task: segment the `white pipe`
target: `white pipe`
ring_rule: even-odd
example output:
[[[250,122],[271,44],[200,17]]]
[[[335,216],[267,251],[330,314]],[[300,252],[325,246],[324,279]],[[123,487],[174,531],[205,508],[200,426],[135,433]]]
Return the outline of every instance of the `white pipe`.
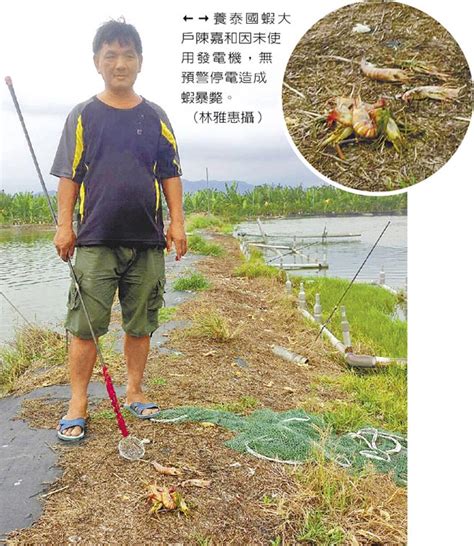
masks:
[[[385,284],[381,284],[380,286],[385,289],[392,293],[392,294],[397,295],[398,293],[398,291],[391,287]]]
[[[382,265],[379,275],[379,283],[381,286],[385,285],[385,275],[384,268]]]
[[[287,246],[279,245],[271,245],[262,243],[252,242],[248,242],[249,245],[258,247],[263,248],[275,249],[276,250],[280,249],[287,250],[291,250],[291,247]]]
[[[320,295],[318,292],[315,296],[315,302],[314,306],[313,311],[314,318],[316,323],[321,324],[322,322],[322,307],[320,301]]]
[[[357,282],[364,284],[368,284],[382,287],[383,288],[395,295],[396,295],[400,292],[395,289],[385,284],[381,284],[377,281],[364,281],[362,280]]]
[[[320,332],[325,335],[331,343],[340,353],[345,355],[345,359],[348,364],[355,367],[364,367],[362,368],[377,367],[377,363],[383,366],[393,363],[405,365],[407,364],[407,359],[403,358],[395,358],[366,355],[358,355],[351,352],[347,352],[348,347],[335,337],[333,333],[325,327],[323,327]],[[316,319],[306,310],[300,308],[300,311],[304,316],[312,321],[317,323]]]
[[[344,344],[335,337],[333,333],[329,331],[326,327],[321,328],[321,333],[325,335],[336,349],[344,355],[346,351],[346,348]],[[315,318],[308,311],[304,309],[300,309],[301,313],[307,318],[314,322],[316,322]]]
[[[284,263],[283,266],[284,269],[296,270],[299,269],[328,269],[328,265],[327,264],[315,263],[297,263],[299,264]]]
[[[350,328],[349,323],[347,319],[345,306],[341,305],[340,309],[341,313],[341,326],[343,342],[347,349],[352,347],[351,341],[350,330]]]
[[[304,287],[304,283],[302,282],[300,282],[300,290],[298,294],[298,306],[302,309],[306,309],[307,306],[306,301],[306,297]]]
[[[359,368],[372,368],[376,367],[376,357],[368,355],[357,355],[353,353],[346,353],[345,358],[346,362],[351,366]]]
[[[407,359],[405,358],[400,358],[382,357],[376,356],[375,358],[377,363],[381,364],[385,364],[385,365],[393,363],[398,363],[404,365],[408,364],[407,363]]]
[[[283,347],[276,345],[272,345],[272,352],[276,355],[290,362],[292,362],[300,366],[308,366],[308,358],[304,356],[295,353]]]

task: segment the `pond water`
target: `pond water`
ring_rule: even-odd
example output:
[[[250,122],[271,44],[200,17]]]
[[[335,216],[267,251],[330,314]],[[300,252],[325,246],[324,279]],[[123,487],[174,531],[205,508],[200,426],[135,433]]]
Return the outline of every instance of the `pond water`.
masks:
[[[262,222],[263,229],[268,235],[277,234],[282,237],[269,237],[268,244],[288,244],[297,236],[297,248],[312,242],[317,243],[300,250],[313,262],[323,262],[325,258],[329,267],[325,270],[296,270],[291,273],[308,276],[321,275],[351,279],[357,271],[387,223],[391,221],[389,226],[357,278],[358,281],[378,281],[381,268],[385,273],[385,284],[395,289],[405,288],[407,272],[407,216],[355,216],[353,217],[312,217],[270,220]],[[320,236],[325,230],[329,236],[339,234],[360,234],[360,237],[333,238],[329,237],[326,244],[321,244],[321,238],[310,239],[309,236]],[[247,233],[259,234],[258,225],[254,222],[239,224],[238,230]],[[284,263],[306,263],[306,259],[292,254],[284,257]],[[273,259],[277,254],[271,250],[265,250],[266,260],[275,265],[279,266],[279,259]],[[283,255],[288,251],[282,250]]]
[[[407,225],[405,216],[354,216],[356,217],[277,219],[263,222],[264,229],[268,234],[305,235],[321,234],[325,227],[329,235],[336,233],[360,233],[361,237],[349,239],[328,239],[328,244],[317,244],[303,249],[302,253],[308,253],[311,260],[322,260],[325,252],[329,268],[316,274],[346,278],[351,279],[389,219],[390,225],[359,276],[360,280],[370,281],[378,279],[380,268],[384,267],[387,285],[397,289],[405,286],[407,263],[407,252],[406,237]],[[69,282],[68,265],[60,260],[52,244],[54,229],[39,229],[21,230],[0,229],[0,289],[29,321],[55,327],[64,320]],[[24,320],[0,294],[0,311],[2,319],[0,325],[0,343],[13,338],[15,326],[23,326]],[[239,224],[240,231],[259,233],[255,222]],[[315,275],[315,271],[299,271],[298,274]],[[284,261],[293,262],[293,256],[288,256]],[[304,244],[308,244],[311,240],[305,240]],[[274,261],[275,266],[280,262]]]

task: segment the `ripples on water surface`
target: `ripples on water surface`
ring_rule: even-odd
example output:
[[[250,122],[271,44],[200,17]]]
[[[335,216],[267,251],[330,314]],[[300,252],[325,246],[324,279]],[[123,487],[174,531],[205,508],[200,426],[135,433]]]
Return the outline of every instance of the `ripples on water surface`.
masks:
[[[318,244],[306,248],[301,251],[310,255],[311,261],[322,261],[326,252],[329,269],[320,272],[304,270],[293,271],[299,275],[326,275],[332,277],[352,278],[389,220],[391,223],[359,275],[358,280],[370,281],[378,280],[380,269],[384,268],[387,285],[397,289],[404,288],[406,280],[407,262],[407,223],[406,216],[358,216],[356,217],[318,218],[305,218],[263,221],[263,226],[266,234],[288,234],[300,236],[321,235],[326,227],[327,234],[360,233],[362,237],[331,240],[327,245]],[[253,222],[240,224],[239,230],[248,233],[258,233],[257,225]],[[301,257],[285,256],[285,263],[301,262]],[[278,239],[271,238],[268,243],[275,244]],[[267,259],[275,255],[271,250],[267,255]],[[278,265],[280,260],[274,260],[270,263]],[[302,239],[302,244],[306,244],[310,241]]]
[[[361,237],[353,239],[331,240],[327,246],[319,244],[304,250],[310,254],[311,260],[322,260],[326,250],[329,269],[318,273],[311,271],[298,271],[302,275],[325,275],[351,279],[389,219],[391,224],[359,276],[359,280],[376,280],[383,265],[386,275],[386,284],[396,288],[403,288],[405,284],[407,264],[407,251],[406,238],[407,224],[405,216],[376,216],[372,217],[356,216],[358,217],[277,219],[262,222],[268,235],[273,233],[295,235],[320,235],[326,227],[328,233],[360,233]],[[0,230],[0,281],[1,289],[29,320],[54,325],[60,324],[64,318],[69,279],[68,265],[59,259],[52,243],[54,231],[31,230],[27,232],[18,230]],[[0,342],[12,338],[15,325],[22,325],[22,320],[6,301],[0,296],[0,309],[2,318],[0,330]],[[258,233],[256,223],[240,223],[240,231]],[[288,256],[284,261],[293,262],[293,256]],[[280,262],[274,261],[275,266]]]

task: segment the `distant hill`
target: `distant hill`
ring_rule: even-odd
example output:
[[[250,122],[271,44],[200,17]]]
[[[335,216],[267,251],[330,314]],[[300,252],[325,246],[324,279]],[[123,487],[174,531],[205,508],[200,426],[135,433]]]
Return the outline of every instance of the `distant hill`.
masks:
[[[205,180],[201,180],[193,181],[185,179],[182,179],[184,192],[191,193],[202,190],[208,189],[212,189],[220,191],[226,191],[225,185],[226,183],[230,186],[233,182],[237,182],[237,191],[241,194],[250,191],[252,191],[255,186],[246,182],[242,181],[227,181],[209,180],[208,182]]]
[[[238,183],[237,192],[241,194],[251,191],[257,186],[263,184],[251,184],[245,181],[233,180],[221,181],[223,180],[209,180],[208,182],[205,180],[188,180],[183,178],[183,187],[185,192],[189,193],[193,193],[200,190],[211,189],[225,192],[226,190],[225,186],[227,182],[229,186],[234,182]],[[301,184],[304,188],[323,185],[325,184],[316,178],[314,183],[305,182],[301,183],[297,182],[281,184],[283,186],[296,187]],[[37,191],[33,192],[33,196],[43,195],[43,191]],[[55,190],[49,190],[48,193],[52,196],[56,195],[57,191]],[[273,186],[278,186],[278,183],[266,182],[266,184]]]
[[[200,180],[194,181],[183,179],[183,183],[184,191],[190,193],[207,189],[207,188],[225,192],[225,188],[226,182],[229,186],[234,182],[238,183],[237,192],[241,194],[251,191],[257,186],[263,184],[251,184],[243,181],[233,180],[224,181],[214,180],[209,180],[207,183],[206,180]],[[316,180],[314,184],[311,184],[307,182],[301,184],[305,188],[323,185],[322,181]],[[281,184],[283,186],[297,187],[301,183],[295,182],[297,183],[291,183]],[[272,186],[278,186],[279,184],[270,182],[265,183]]]

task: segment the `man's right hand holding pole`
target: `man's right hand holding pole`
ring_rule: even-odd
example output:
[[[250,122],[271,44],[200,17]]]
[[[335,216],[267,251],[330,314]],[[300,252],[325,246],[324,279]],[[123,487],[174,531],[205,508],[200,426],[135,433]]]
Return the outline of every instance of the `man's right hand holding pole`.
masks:
[[[74,209],[79,192],[80,186],[71,180],[66,178],[60,178],[57,195],[58,211],[58,224],[56,233],[54,239],[54,244],[58,254],[64,262],[73,257],[76,241],[76,235],[73,229],[73,217]]]

